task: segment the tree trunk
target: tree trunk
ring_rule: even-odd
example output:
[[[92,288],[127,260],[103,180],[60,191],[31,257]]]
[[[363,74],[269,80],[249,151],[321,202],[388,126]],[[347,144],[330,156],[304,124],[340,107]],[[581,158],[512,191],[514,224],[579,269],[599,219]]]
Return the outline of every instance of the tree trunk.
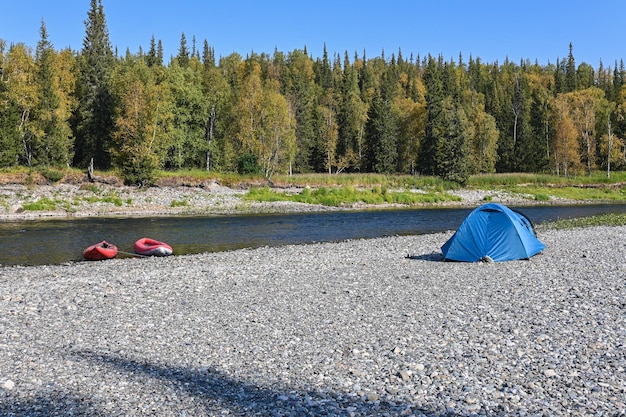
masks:
[[[611,153],[613,144],[613,136],[611,130],[611,123],[609,118],[608,123],[608,142],[607,163],[607,179],[610,179],[611,157]]]

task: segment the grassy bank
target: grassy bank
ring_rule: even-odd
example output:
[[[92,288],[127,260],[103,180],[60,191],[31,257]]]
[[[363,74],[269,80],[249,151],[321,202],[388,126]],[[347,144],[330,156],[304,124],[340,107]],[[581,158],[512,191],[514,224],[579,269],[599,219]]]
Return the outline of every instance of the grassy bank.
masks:
[[[320,174],[277,175],[268,180],[260,176],[244,176],[231,173],[219,173],[200,170],[158,171],[156,184],[161,187],[172,186],[202,186],[208,182],[216,182],[224,186],[250,191],[244,198],[253,201],[288,201],[331,206],[362,204],[392,204],[415,205],[459,201],[458,197],[449,192],[460,189],[456,183],[429,176],[370,174],[342,174],[338,175]],[[604,172],[597,171],[590,176],[568,177],[540,174],[485,174],[472,176],[466,188],[470,190],[482,190],[494,195],[501,192],[532,201],[548,201],[555,198],[578,201],[609,202],[626,202],[626,172],[614,172],[609,180]],[[85,184],[85,173],[75,169],[48,168],[30,169],[22,168],[0,170],[0,184],[20,183],[29,186],[64,183]],[[121,181],[115,171],[95,172],[99,178],[106,179],[108,184],[121,185]],[[93,197],[100,202],[104,197],[96,190]],[[25,207],[36,211],[39,206]],[[488,194],[484,202],[492,201]]]
[[[457,184],[434,177],[369,174],[354,174],[334,175],[312,174],[280,177],[271,180],[273,187],[262,185],[251,188],[247,198],[262,201],[272,201],[285,200],[329,205],[352,204],[359,201],[368,204],[395,203],[411,205],[415,204],[434,203],[459,200],[450,191],[460,189]],[[535,174],[500,174],[480,175],[472,176],[466,189],[483,190],[495,193],[503,192],[533,201],[549,201],[554,198],[578,201],[611,202],[626,202],[626,173],[616,173],[608,180],[605,173],[598,172],[591,176],[565,178],[556,176]],[[281,190],[290,187],[305,188],[301,193],[285,193]],[[488,196],[485,201],[491,201]]]
[[[562,219],[552,222],[548,222],[537,226],[538,230],[553,229],[568,229],[598,226],[626,226],[626,213],[614,213],[610,214],[605,214],[581,218],[567,219]]]
[[[374,186],[368,189],[358,189],[353,186],[346,186],[331,188],[325,186],[317,188],[305,188],[296,193],[283,192],[274,190],[267,187],[260,187],[252,188],[243,198],[248,200],[272,202],[277,201],[290,201],[311,204],[319,204],[327,206],[340,206],[346,204],[354,204],[361,203],[370,205],[385,204],[391,204],[410,205],[436,203],[451,201],[461,201],[459,197],[439,191],[420,191],[392,190],[379,186]]]
[[[612,174],[611,178],[607,178],[606,173],[598,171],[589,176],[565,177],[541,174],[485,174],[472,176],[467,187],[476,189],[505,191],[514,194],[526,195],[530,198],[539,201],[547,201],[553,197],[557,198],[582,201],[606,201],[617,202],[626,201],[626,172],[617,172]]]

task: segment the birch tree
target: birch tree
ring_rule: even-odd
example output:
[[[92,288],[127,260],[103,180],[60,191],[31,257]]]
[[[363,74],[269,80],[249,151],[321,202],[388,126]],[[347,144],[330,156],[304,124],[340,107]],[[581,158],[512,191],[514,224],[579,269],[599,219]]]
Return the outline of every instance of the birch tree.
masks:
[[[169,144],[171,120],[173,116],[169,110],[171,106],[167,89],[162,85],[156,84],[152,72],[142,59],[121,65],[114,77],[114,88],[119,99],[119,106],[117,114],[113,153],[116,164],[122,171],[122,175],[126,183],[138,185],[150,185],[154,180],[154,171],[162,166]]]
[[[584,90],[568,93],[569,102],[572,119],[579,135],[580,147],[582,151],[583,160],[586,164],[587,172],[590,176],[596,165],[596,115],[601,105],[604,95],[603,90],[593,87]]]
[[[236,110],[237,120],[237,134],[241,142],[241,147],[244,152],[253,153],[261,167],[266,178],[269,179],[281,165],[289,165],[289,152],[295,142],[295,120],[290,112],[285,97],[270,86],[263,86],[261,81],[259,64],[255,64],[243,85]]]
[[[3,69],[3,78],[6,84],[6,98],[9,103],[13,103],[16,112],[17,126],[15,126],[21,145],[20,159],[28,166],[32,166],[34,144],[37,134],[37,127],[32,118],[32,113],[37,106],[39,97],[38,88],[35,75],[36,74],[35,63],[27,47],[23,44],[19,43],[10,47]]]
[[[553,120],[552,124],[555,130],[553,137],[552,148],[552,153],[554,160],[554,167],[556,175],[560,175],[567,176],[571,173],[575,173],[582,169],[582,165],[579,150],[576,127],[574,122],[571,117],[569,101],[566,94],[559,94],[554,101],[553,106]]]

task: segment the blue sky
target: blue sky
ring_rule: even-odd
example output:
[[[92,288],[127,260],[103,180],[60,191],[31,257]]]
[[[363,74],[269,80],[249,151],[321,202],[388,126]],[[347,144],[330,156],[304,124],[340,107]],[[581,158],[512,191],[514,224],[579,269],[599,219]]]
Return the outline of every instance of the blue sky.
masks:
[[[461,52],[466,62],[470,55],[486,63],[503,62],[507,58],[518,64],[522,58],[545,65],[567,57],[571,41],[576,64],[585,62],[597,68],[601,60],[605,67],[613,67],[615,62],[626,58],[626,34],[624,20],[626,13],[626,0],[594,1],[511,1],[481,0],[421,1],[417,0],[370,2],[347,0],[287,1],[199,0],[102,0],[112,45],[122,54],[129,48],[135,54],[141,46],[147,52],[152,35],[163,43],[166,64],[177,53],[182,33],[186,35],[190,47],[194,35],[200,50],[205,39],[213,48],[217,57],[237,52],[244,57],[252,52],[273,54],[275,49],[285,53],[305,47],[314,58],[321,56],[325,44],[330,57],[338,52],[342,58],[346,50],[351,60],[356,52],[360,58],[365,50],[367,57],[381,56],[383,49],[387,58],[400,49],[404,57],[432,55],[457,60]],[[10,43],[23,42],[34,49],[39,39],[39,29],[43,17],[51,41],[56,49],[68,47],[80,51],[85,33],[84,23],[91,0],[31,0],[13,1],[3,0],[0,6],[0,38]]]

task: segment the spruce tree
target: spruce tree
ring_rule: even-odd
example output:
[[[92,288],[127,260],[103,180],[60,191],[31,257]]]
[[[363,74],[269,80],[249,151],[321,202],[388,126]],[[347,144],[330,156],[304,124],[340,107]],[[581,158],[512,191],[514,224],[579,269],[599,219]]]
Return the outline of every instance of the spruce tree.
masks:
[[[317,82],[320,86],[324,90],[331,87],[332,83],[332,71],[330,62],[325,44],[324,44],[322,61],[320,63],[318,59],[318,71],[319,73]]]
[[[437,170],[436,151],[441,134],[445,130],[442,124],[441,116],[442,112],[443,90],[443,83],[441,77],[441,72],[436,60],[430,56],[425,70],[424,79],[426,90],[426,105],[427,119],[424,137],[418,157],[418,169],[422,174],[429,175],[434,175]]]
[[[34,145],[34,157],[35,163],[46,165],[67,166],[71,160],[70,150],[72,146],[72,137],[67,121],[62,118],[60,89],[57,80],[59,76],[55,61],[56,54],[51,43],[49,42],[45,24],[43,19],[40,30],[40,39],[37,45],[35,62],[37,68],[36,77],[39,89],[39,97],[38,104],[35,110],[37,123],[39,124],[38,137]]]
[[[565,68],[565,76],[566,92],[573,92],[578,88],[578,84],[576,68],[575,62],[573,54],[573,47],[571,43],[569,45],[569,51],[567,61]]]
[[[164,65],[163,64],[163,49],[162,42],[163,41],[159,40],[157,46],[157,64],[160,66]]]
[[[111,75],[114,63],[114,58],[109,39],[104,12],[101,0],[91,0],[91,5],[85,22],[86,34],[83,43],[83,48],[78,59],[79,65],[79,79],[77,87],[78,106],[73,118],[73,127],[76,139],[74,162],[77,166],[87,167],[92,159],[96,168],[107,169],[111,167],[111,160],[110,149],[114,127],[114,101],[111,89]]]
[[[311,58],[307,55],[306,49],[302,51],[296,50],[288,54],[286,66],[290,76],[290,82],[285,93],[294,110],[296,121],[296,140],[298,152],[297,152],[294,163],[294,172],[306,173],[312,171],[314,165],[313,154],[315,139],[317,136],[317,132],[315,124],[316,92],[316,87],[314,79],[314,64]]]
[[[613,97],[617,98],[620,94],[622,87],[626,81],[626,72],[623,60],[620,60],[619,67],[616,60],[614,65],[613,80]]]
[[[20,122],[20,113],[16,103],[8,98],[7,84],[4,82],[0,82],[0,98],[4,103],[0,108],[0,167],[10,167],[18,164],[20,151],[20,137],[17,127]],[[2,41],[0,40],[0,59],[4,54]],[[3,72],[0,70],[0,79],[4,81],[2,78]],[[0,65],[5,63],[0,60]]]
[[[152,66],[158,65],[157,52],[155,39],[154,34],[151,38],[149,51],[148,52],[144,59],[147,65],[151,67]]]
[[[369,110],[368,119],[365,130],[366,132],[366,162],[368,171],[373,172],[390,174],[396,172],[398,154],[396,140],[396,128],[391,113],[391,101],[387,93],[383,87],[383,91],[377,91]]]
[[[548,144],[546,138],[546,125],[549,117],[548,110],[549,97],[547,90],[537,90],[532,92],[530,111],[530,128],[531,130],[529,140],[524,143],[525,146],[522,153],[521,170],[528,172],[543,172],[547,170],[549,165],[548,154]]]
[[[176,58],[179,66],[183,68],[188,67],[190,58],[189,50],[188,49],[186,37],[184,33],[182,33],[180,43],[178,54]]]
[[[337,151],[339,158],[344,158],[346,169],[350,167],[357,167],[363,152],[364,126],[367,115],[365,104],[361,100],[358,82],[358,74],[356,69],[351,65],[346,51],[344,58],[341,95],[342,99],[340,103],[340,108],[338,113],[339,129],[339,140]]]
[[[211,68],[215,68],[216,64],[215,59],[214,48],[210,47],[207,40],[204,40],[203,44],[203,48],[202,61],[205,71]]]
[[[424,140],[419,158],[419,168],[422,173],[429,175],[435,175],[447,180],[453,181],[463,185],[468,181],[471,171],[470,154],[471,156],[470,138],[468,134],[468,120],[462,105],[455,96],[458,97],[458,90],[452,80],[450,67],[443,64],[441,56],[437,62],[431,57],[426,68],[425,79],[427,90],[427,121]]]
[[[565,65],[563,60],[558,60],[555,66],[554,75],[555,94],[562,93],[566,92],[565,85],[564,77],[564,73],[563,69]]]
[[[467,135],[468,129],[468,121],[464,111],[461,106],[450,97],[446,97],[442,103],[442,110],[440,116],[440,124],[443,128],[438,139],[435,151],[435,160],[436,164],[434,173],[445,180],[453,181],[463,186],[466,185],[471,173],[470,152],[471,154],[470,139]]]

